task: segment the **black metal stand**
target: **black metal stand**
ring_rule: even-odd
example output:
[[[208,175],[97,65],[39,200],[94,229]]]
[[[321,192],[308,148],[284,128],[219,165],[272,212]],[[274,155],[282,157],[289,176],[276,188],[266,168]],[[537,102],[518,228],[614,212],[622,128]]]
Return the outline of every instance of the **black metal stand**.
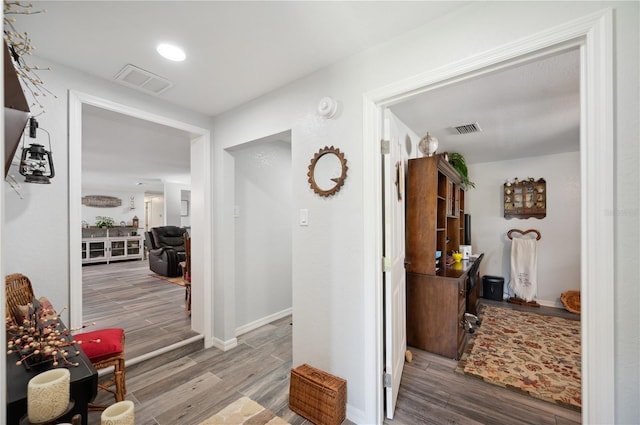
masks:
[[[64,417],[70,413],[73,409],[76,403],[72,400],[70,400],[67,408],[62,414],[55,418],[49,421],[43,422],[30,422],[28,416],[29,415],[24,415],[21,419],[19,423],[21,425],[34,425],[53,424],[57,423],[58,420]]]

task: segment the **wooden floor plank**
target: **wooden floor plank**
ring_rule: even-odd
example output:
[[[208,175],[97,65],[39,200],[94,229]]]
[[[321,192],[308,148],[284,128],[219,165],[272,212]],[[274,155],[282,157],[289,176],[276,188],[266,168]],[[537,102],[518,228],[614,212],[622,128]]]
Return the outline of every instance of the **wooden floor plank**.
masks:
[[[125,329],[126,340],[125,357],[129,360],[199,335],[191,329],[191,320],[184,307],[184,288],[174,284],[153,277],[146,260],[116,262],[108,264],[92,264],[83,266],[83,320],[86,325],[95,322],[95,329],[111,327],[119,327]]]
[[[185,382],[192,378],[189,376],[182,378],[182,375],[188,375],[198,363],[186,356],[172,362],[171,368],[162,367],[139,373],[128,377],[127,382],[127,388],[129,392],[135,392],[138,400],[144,399],[146,393],[150,393],[149,387],[153,388],[155,387],[162,388],[166,387],[165,383],[169,381],[173,382],[177,380],[182,380]]]
[[[292,354],[292,317],[288,316],[238,337],[238,346],[226,352],[213,348],[205,350],[188,348],[165,354],[127,368],[127,398],[136,404],[136,425],[195,425],[208,418],[238,398],[248,396],[294,425],[310,425],[309,421],[288,409],[288,395]],[[406,363],[394,419],[384,421],[385,425],[448,424],[510,424],[523,423],[559,425],[575,425],[581,422],[580,413],[455,372],[457,361],[410,347],[413,354],[413,363]],[[136,354],[154,346],[190,335],[190,320],[184,313],[184,293],[182,288],[149,277],[148,264],[142,260],[126,264],[83,267],[83,277],[89,284],[83,284],[85,320],[90,317],[100,324],[122,324],[127,331],[127,352]],[[90,412],[89,425],[100,425],[100,412]],[[548,314],[565,315],[562,311],[552,311]],[[167,320],[162,324],[164,304]]]
[[[150,417],[158,418],[158,422],[178,424],[181,423],[196,423],[191,421],[186,422],[191,408],[202,409],[213,389],[222,381],[216,375],[206,372],[199,374],[189,381],[170,386],[172,391],[162,391],[162,387],[157,389],[156,397],[149,400],[138,400],[142,403],[136,408],[136,416],[141,418]]]
[[[387,425],[424,423],[429,424],[484,424],[509,425],[517,423],[527,424],[576,425],[581,423],[581,416],[579,412],[532,397],[520,392],[485,383],[482,380],[454,372],[458,361],[409,347],[413,357],[412,363],[406,363],[403,375],[394,420],[384,420]],[[562,310],[543,306],[538,312],[579,321],[579,316]],[[527,309],[520,306],[483,300],[484,302],[506,308]]]

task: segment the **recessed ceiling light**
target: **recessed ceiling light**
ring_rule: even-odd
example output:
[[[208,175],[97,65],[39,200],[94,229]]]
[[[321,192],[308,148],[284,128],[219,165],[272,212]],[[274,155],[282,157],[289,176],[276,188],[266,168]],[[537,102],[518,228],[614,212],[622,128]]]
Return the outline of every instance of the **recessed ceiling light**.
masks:
[[[184,61],[186,57],[185,52],[180,48],[176,46],[168,44],[159,44],[157,47],[157,51],[159,54],[167,59],[174,61]]]

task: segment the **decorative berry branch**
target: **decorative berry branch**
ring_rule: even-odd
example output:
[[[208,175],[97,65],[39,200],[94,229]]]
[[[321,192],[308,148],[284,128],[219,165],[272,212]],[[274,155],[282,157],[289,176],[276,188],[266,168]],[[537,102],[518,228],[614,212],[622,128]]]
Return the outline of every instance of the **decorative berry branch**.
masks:
[[[44,83],[36,71],[50,70],[50,68],[31,67],[26,62],[24,56],[31,55],[35,48],[27,32],[19,32],[14,25],[16,21],[15,17],[10,15],[30,15],[34,14],[45,13],[45,9],[34,11],[31,3],[25,4],[19,1],[9,1],[5,0],[3,20],[4,26],[4,39],[13,60],[16,73],[23,84],[23,89],[29,92],[33,100],[31,106],[40,108],[44,113],[44,107],[38,99],[40,96],[45,97],[49,94],[55,98],[58,98],[54,94],[44,87]]]
[[[52,308],[44,307],[37,301],[28,305],[28,312],[22,324],[9,323],[7,328],[8,336],[7,340],[8,354],[18,353],[20,358],[15,365],[22,365],[25,361],[44,362],[51,360],[54,367],[62,363],[66,366],[78,366],[79,363],[70,361],[68,357],[72,357],[80,354],[79,342],[73,339],[71,332],[92,325],[85,325],[77,329],[64,328],[60,321],[57,313]],[[84,342],[100,342],[100,340],[91,340]]]

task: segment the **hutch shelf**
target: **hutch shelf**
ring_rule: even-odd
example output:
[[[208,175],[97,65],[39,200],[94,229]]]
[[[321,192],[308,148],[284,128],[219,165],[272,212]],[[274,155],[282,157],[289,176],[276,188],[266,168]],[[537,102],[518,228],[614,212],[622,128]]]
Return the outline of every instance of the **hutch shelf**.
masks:
[[[447,265],[447,259],[453,251],[458,251],[464,240],[464,219],[465,195],[459,174],[441,154],[435,156],[412,159],[408,162],[406,186],[406,254],[407,302],[407,343],[412,346],[452,358],[460,358],[467,336],[464,314],[467,310],[468,281],[473,261],[465,261]],[[475,285],[472,300],[477,300],[479,286]],[[470,312],[475,313],[475,306],[471,305]]]
[[[534,217],[542,220],[546,215],[546,182],[542,177],[536,181],[532,178],[523,181],[507,182],[503,185],[504,205],[504,217],[508,219],[515,218],[524,219]]]

